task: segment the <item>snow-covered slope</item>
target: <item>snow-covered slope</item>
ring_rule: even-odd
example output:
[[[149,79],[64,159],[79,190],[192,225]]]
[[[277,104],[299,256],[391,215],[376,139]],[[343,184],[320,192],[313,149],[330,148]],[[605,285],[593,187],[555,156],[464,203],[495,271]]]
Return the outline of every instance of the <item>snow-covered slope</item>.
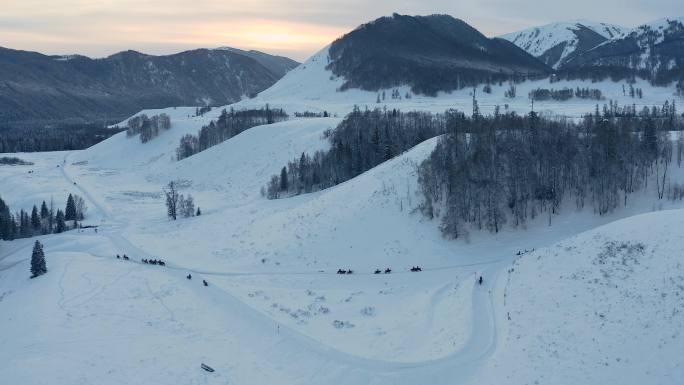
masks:
[[[532,28],[500,36],[510,41],[547,64],[554,68],[558,68],[567,57],[579,50],[587,50],[607,40],[618,37],[627,32],[627,28],[615,25],[581,20],[576,21],[560,22]]]
[[[515,262],[500,281],[498,299],[500,335],[496,351],[484,366],[483,375],[472,383],[485,384],[580,384],[677,384],[684,378],[684,301],[684,263],[680,254],[684,237],[680,229],[684,224],[684,210],[672,210],[636,216],[601,227],[524,256]]]
[[[435,111],[471,109],[472,90],[396,99],[386,98],[377,103],[379,93],[356,90],[338,91],[342,81],[327,70],[327,47],[256,98],[236,103],[232,108],[263,107],[266,103],[293,112],[328,110],[338,117],[298,119],[252,128],[220,144],[181,161],[175,161],[175,149],[182,135],[193,134],[221,113],[219,107],[198,118],[191,107],[144,111],[148,116],[163,112],[171,116],[171,128],[145,144],[123,132],[84,151],[18,155],[35,163],[31,166],[0,167],[1,195],[15,209],[29,209],[33,201],[72,191],[86,198],[89,209],[85,223],[99,225],[98,232],[89,230],[40,237],[47,255],[48,275],[29,281],[28,268],[32,239],[0,243],[0,378],[11,384],[305,384],[474,384],[588,384],[678,384],[682,376],[682,275],[678,251],[684,246],[682,211],[660,211],[683,208],[684,202],[655,201],[655,183],[630,197],[629,205],[605,216],[564,206],[551,225],[540,215],[523,229],[505,228],[496,235],[472,230],[468,239],[453,241],[442,238],[438,223],[421,216],[416,167],[433,149],[437,139],[431,139],[349,181],[323,191],[280,200],[266,200],[258,190],[291,159],[329,146],[322,133],[335,126],[353,106]],[[527,93],[534,88],[590,87],[621,104],[660,105],[674,93],[671,87],[655,88],[638,79],[635,86],[644,89],[644,99],[635,100],[622,94],[622,82],[554,82],[542,80],[517,84],[517,98],[504,97],[509,84],[493,84],[491,95],[476,91],[481,109],[487,114],[497,105],[523,113],[529,111]],[[203,215],[168,221],[161,189],[170,180],[178,181],[181,194],[192,194]],[[535,102],[535,110],[574,117],[593,110],[597,101]],[[684,170],[673,163],[668,176],[674,182],[684,182]],[[142,257],[166,260],[166,267],[140,264]],[[353,275],[336,275],[338,268],[355,270]],[[210,364],[217,372],[202,372],[200,363]],[[517,250],[538,249],[518,259]],[[116,260],[115,255],[126,253],[131,261]],[[419,274],[409,271],[416,264],[424,268]],[[392,274],[373,274],[389,266]],[[398,87],[404,97],[409,87]]]
[[[380,108],[442,112],[453,107],[466,112],[472,110],[472,88],[466,88],[456,91],[439,93],[434,97],[413,94],[409,86],[396,87],[374,92],[357,89],[339,90],[345,80],[337,77],[326,68],[328,61],[328,47],[326,47],[286,75],[278,82],[252,99],[246,99],[231,106],[236,109],[251,108],[260,108],[268,104],[274,107],[283,108],[290,114],[307,111],[318,112],[326,111],[341,118],[357,106],[364,108]],[[600,101],[574,98],[564,102],[552,101],[535,101],[535,110],[575,118],[595,109],[596,104],[606,104],[609,99],[621,105],[651,106],[664,104],[665,100],[671,100],[676,93],[675,86],[656,87],[638,78],[633,86],[645,90],[643,99],[634,99],[623,93],[623,87],[630,88],[626,82],[616,82],[609,80],[594,82],[590,80],[558,81],[551,82],[548,78],[516,84],[517,96],[510,98],[504,95],[511,85],[507,83],[492,84],[492,93],[482,93],[482,87],[477,87],[476,95],[480,109],[484,114],[492,114],[496,106],[523,114],[529,113],[531,106],[528,93],[537,88],[561,89],[565,87],[574,88],[596,88],[601,90],[605,99]],[[395,89],[400,97],[392,99],[391,95]]]

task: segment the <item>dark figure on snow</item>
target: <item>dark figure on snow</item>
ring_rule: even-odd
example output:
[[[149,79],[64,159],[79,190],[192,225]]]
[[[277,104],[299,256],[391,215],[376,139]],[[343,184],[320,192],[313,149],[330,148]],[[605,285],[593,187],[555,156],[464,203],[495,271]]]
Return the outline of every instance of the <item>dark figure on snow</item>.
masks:
[[[381,272],[381,270],[380,269],[376,269],[374,272],[374,274],[380,274]]]
[[[193,279],[192,278],[191,274],[189,274],[185,277],[189,280]]]
[[[353,270],[349,269],[348,269],[346,273],[347,274],[353,274]]]
[[[203,280],[203,284],[205,287],[208,286],[208,282],[205,280]]]
[[[346,271],[342,269],[338,269],[337,274],[346,274]]]
[[[422,268],[418,266],[415,266],[411,268],[411,271],[414,272],[418,272],[422,271]]]
[[[119,254],[117,254],[116,257],[118,259],[120,259],[121,258]]]
[[[392,270],[390,268],[386,268],[384,271],[385,274],[387,274],[391,273]]]
[[[483,283],[483,278],[484,277],[480,276],[478,282],[481,286]]]
[[[144,264],[147,264],[149,262],[145,259],[143,259],[140,261]]]
[[[125,260],[129,260],[129,256],[128,258],[124,253],[123,259]]]
[[[165,266],[165,262],[164,262],[160,260],[159,263],[159,265],[164,266]]]

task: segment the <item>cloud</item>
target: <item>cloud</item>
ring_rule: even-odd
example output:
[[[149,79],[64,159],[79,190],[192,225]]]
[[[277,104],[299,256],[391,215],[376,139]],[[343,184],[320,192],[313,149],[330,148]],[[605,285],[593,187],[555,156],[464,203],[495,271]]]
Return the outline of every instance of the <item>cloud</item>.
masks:
[[[302,60],[337,37],[360,24],[391,13],[416,14],[447,13],[462,19],[491,36],[554,21],[583,18],[632,26],[681,11],[680,0],[604,0],[600,2],[593,0],[554,1],[542,0],[422,0],[252,0],[246,1],[224,0],[108,0],[0,0],[0,45],[55,54],[81,53],[93,56],[105,56],[119,50],[132,49],[155,54],[171,53],[190,48],[226,46],[259,50],[286,55]]]

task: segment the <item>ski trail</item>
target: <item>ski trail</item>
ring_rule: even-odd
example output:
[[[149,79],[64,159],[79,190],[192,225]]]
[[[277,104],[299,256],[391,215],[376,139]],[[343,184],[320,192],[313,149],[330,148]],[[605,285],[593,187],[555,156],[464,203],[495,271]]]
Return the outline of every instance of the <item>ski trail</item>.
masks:
[[[500,272],[509,265],[514,257],[504,257],[499,259],[474,263],[428,268],[419,274],[428,274],[432,271],[481,266],[485,282],[475,287],[472,294],[472,330],[464,345],[459,349],[441,358],[416,362],[395,362],[361,357],[340,351],[285,325],[280,324],[269,316],[250,306],[226,290],[213,285],[207,287],[192,285],[198,295],[205,297],[209,295],[218,308],[227,309],[223,313],[238,334],[252,337],[250,349],[261,352],[265,360],[287,357],[307,364],[312,370],[308,373],[292,373],[306,383],[327,383],[334,377],[337,384],[410,384],[423,383],[438,384],[463,382],[477,371],[480,363],[494,352],[498,335],[493,293]],[[89,191],[74,181],[67,171],[69,153],[64,158],[64,164],[61,170],[63,177],[77,188],[107,223],[99,234],[109,239],[115,246],[130,256],[144,256],[151,255],[133,244],[121,234],[126,227],[126,223],[113,217],[105,207],[97,201]],[[243,273],[217,272],[186,269],[180,266],[166,266],[165,273],[174,276],[180,282],[185,282],[185,272],[211,276],[267,275],[270,273]],[[297,272],[287,273],[279,272],[274,274],[335,274],[315,272]],[[405,274],[409,271],[397,271],[396,274]],[[167,307],[169,314],[174,313]]]

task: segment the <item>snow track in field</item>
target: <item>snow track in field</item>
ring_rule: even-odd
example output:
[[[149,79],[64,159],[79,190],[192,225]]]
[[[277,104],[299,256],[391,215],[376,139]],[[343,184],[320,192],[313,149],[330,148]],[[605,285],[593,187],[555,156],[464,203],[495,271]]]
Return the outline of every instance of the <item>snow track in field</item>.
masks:
[[[443,358],[417,362],[394,362],[357,357],[324,345],[312,338],[277,322],[238,299],[229,292],[212,284],[207,288],[196,286],[197,294],[203,296],[210,294],[210,298],[217,308],[231,309],[223,315],[229,317],[228,322],[243,335],[269,335],[275,330],[279,330],[278,341],[256,338],[251,340],[251,348],[260,351],[266,357],[294,357],[308,363],[313,372],[304,374],[301,367],[297,367],[297,374],[307,378],[306,384],[331,381],[330,373],[346,373],[340,377],[334,377],[336,383],[345,384],[377,383],[398,384],[415,384],[429,379],[430,384],[452,383],[457,378],[464,379],[480,362],[494,351],[497,335],[492,293],[499,271],[509,263],[497,261],[484,262],[425,269],[422,274],[428,274],[432,271],[470,267],[485,268],[481,274],[487,277],[484,285],[475,287],[472,291],[472,331],[463,347]],[[127,223],[114,217],[93,196],[88,190],[77,184],[77,188],[87,200],[90,206],[98,211],[102,219],[99,234],[109,239],[118,250],[130,256],[152,255],[135,246],[122,235]],[[169,264],[166,269],[160,266],[159,270],[183,283],[187,272],[199,274],[195,279],[209,278],[214,275],[235,276],[256,274],[263,275],[279,274],[283,275],[324,274],[319,272],[241,273],[198,271]],[[169,314],[170,320],[175,321],[174,311],[157,296],[146,281],[145,285],[151,294]],[[68,172],[69,158],[67,153],[61,172],[69,184],[75,184]],[[74,301],[74,297],[60,301],[60,308],[64,308],[65,302]],[[452,288],[450,284],[443,287],[439,292],[443,295],[443,291]],[[157,268],[140,264],[140,269]],[[408,272],[393,272],[392,274],[417,274]],[[436,306],[434,297],[431,305]],[[327,368],[324,372],[318,368]]]

